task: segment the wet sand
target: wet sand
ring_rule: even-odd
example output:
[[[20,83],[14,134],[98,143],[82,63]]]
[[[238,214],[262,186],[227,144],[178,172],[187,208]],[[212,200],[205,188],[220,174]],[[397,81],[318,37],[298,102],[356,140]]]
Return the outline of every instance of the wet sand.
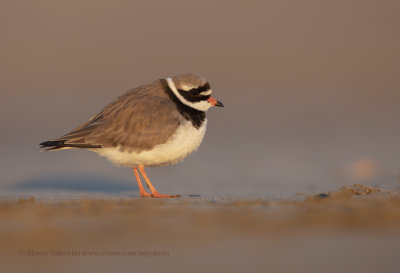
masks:
[[[108,199],[89,199],[54,201],[42,201],[32,198],[0,202],[1,268],[10,272],[22,270],[60,272],[89,270],[98,272],[123,271],[129,269],[135,272],[204,272],[204,270],[218,272],[238,272],[248,269],[260,272],[269,269],[275,272],[286,272],[291,269],[300,272],[317,272],[378,272],[397,272],[397,250],[400,245],[400,198],[398,193],[357,185],[334,192],[310,196],[298,194],[298,199],[287,200],[188,198],[172,200],[154,200],[134,198]]]

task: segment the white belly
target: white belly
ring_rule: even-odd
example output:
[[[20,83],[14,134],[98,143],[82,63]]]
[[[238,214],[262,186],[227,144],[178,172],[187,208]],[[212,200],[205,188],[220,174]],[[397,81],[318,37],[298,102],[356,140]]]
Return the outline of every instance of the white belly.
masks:
[[[119,147],[111,148],[104,148],[96,152],[100,155],[105,157],[115,164],[118,165],[128,167],[137,167],[138,165],[151,166],[160,166],[174,164],[182,160],[193,152],[197,150],[203,139],[206,130],[207,120],[206,118],[202,125],[199,129],[194,128],[190,122],[186,122],[179,127],[176,132],[166,143],[155,146],[152,150],[144,151],[137,153],[124,151],[122,153]]]

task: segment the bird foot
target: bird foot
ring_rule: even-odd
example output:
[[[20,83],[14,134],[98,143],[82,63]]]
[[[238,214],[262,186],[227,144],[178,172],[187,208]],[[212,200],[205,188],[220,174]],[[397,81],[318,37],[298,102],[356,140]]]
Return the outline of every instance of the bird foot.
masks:
[[[152,197],[152,195],[144,191],[145,192],[140,192],[140,196],[141,198],[146,197]]]
[[[178,198],[182,196],[179,195],[171,195],[156,193],[152,193],[151,196],[153,198]]]

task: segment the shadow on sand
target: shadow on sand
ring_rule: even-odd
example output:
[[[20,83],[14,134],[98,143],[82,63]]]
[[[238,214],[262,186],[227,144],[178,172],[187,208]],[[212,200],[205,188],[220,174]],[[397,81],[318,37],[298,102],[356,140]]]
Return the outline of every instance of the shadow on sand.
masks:
[[[135,181],[131,181],[117,180],[107,177],[85,176],[65,176],[59,177],[51,176],[49,177],[40,177],[26,180],[8,187],[7,188],[8,190],[21,191],[47,191],[47,190],[84,192],[111,193],[113,194],[127,192],[138,191]]]

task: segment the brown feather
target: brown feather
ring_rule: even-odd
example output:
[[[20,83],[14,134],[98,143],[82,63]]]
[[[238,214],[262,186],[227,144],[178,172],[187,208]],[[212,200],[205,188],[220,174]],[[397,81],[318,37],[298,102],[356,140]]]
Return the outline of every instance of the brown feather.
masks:
[[[168,139],[172,136],[179,126],[183,119],[176,109],[176,104],[170,98],[162,81],[159,80],[147,85],[135,88],[116,98],[99,113],[86,122],[67,134],[54,140],[62,143],[62,147],[57,145],[49,150],[66,147],[81,148],[87,148],[110,147],[121,146],[121,150],[123,150],[139,152],[152,149],[155,145],[166,143]]]

